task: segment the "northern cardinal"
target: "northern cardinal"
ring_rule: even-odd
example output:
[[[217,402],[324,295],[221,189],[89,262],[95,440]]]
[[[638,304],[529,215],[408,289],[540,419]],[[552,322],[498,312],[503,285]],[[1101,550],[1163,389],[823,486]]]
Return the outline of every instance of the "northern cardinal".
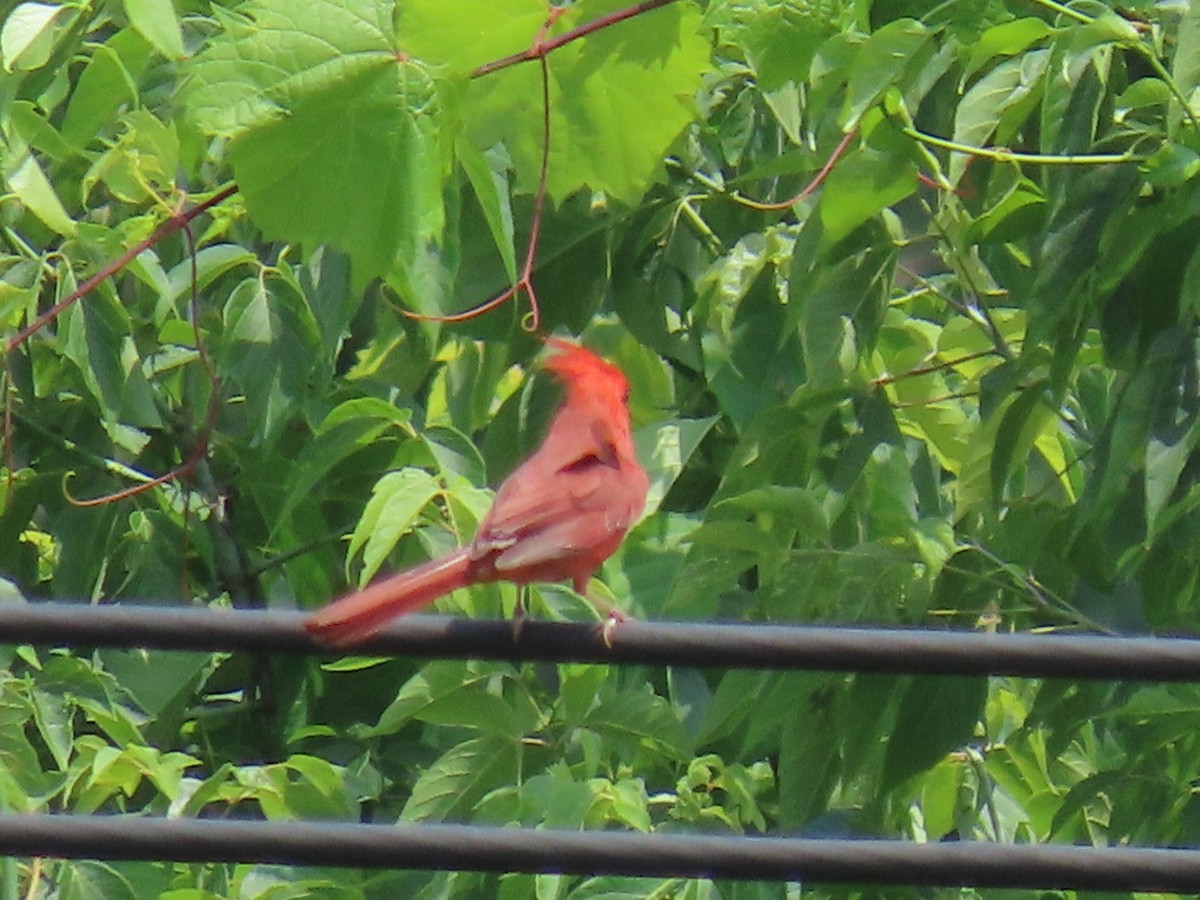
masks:
[[[385,579],[349,595],[316,612],[304,622],[309,632],[328,647],[348,647],[370,636],[389,620],[421,607],[458,588],[501,580],[521,584],[571,579],[575,590],[583,594],[594,571],[612,554],[644,508],[649,479],[635,458],[628,407],[629,384],[621,371],[588,350],[558,338],[545,339],[554,352],[543,364],[565,387],[565,400],[552,418],[543,442],[501,485],[471,544],[448,555]]]

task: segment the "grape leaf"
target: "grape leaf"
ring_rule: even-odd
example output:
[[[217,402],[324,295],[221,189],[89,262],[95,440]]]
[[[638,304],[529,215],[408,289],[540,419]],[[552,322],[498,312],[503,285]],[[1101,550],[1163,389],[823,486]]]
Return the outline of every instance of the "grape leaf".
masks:
[[[306,245],[329,243],[350,255],[356,282],[406,269],[428,242],[438,239],[445,220],[441,197],[443,164],[438,144],[437,113],[433,80],[420,64],[400,58],[392,21],[393,5],[385,0],[254,0],[235,14],[215,12],[226,27],[195,60],[185,101],[191,118],[202,131],[234,138],[228,154],[251,216],[269,236]]]
[[[547,190],[557,201],[585,187],[606,192],[622,202],[634,203],[656,178],[664,152],[693,117],[692,99],[709,60],[709,45],[699,32],[700,12],[685,6],[669,6],[596,32],[559,48],[548,57],[551,146]],[[442,0],[414,0],[404,6],[402,25],[404,49],[413,56],[465,78],[474,67],[529,48],[545,21],[545,5],[521,0],[456,4],[457,15],[448,18]],[[537,63],[526,63],[474,80],[468,85],[460,112],[470,139],[481,148],[504,143],[512,156],[518,189],[531,192],[537,183],[543,149],[543,115],[541,75]],[[585,0],[570,7],[549,32],[552,37],[625,5],[613,0]]]

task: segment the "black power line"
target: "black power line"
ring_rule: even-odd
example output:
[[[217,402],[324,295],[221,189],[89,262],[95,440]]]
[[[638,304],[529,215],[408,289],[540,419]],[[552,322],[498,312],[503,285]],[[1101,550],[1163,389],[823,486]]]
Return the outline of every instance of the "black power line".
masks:
[[[0,815],[0,853],[74,858],[252,862],[379,868],[536,872],[892,884],[1189,891],[1200,889],[1200,850],[1010,845],[970,842],[921,845],[906,842],[506,829],[472,826],[168,820],[131,817]],[[1132,638],[769,625],[626,622],[615,628],[607,646],[598,625],[529,621],[516,633],[510,623],[419,615],[402,618],[360,649],[365,653],[390,653],[429,658],[473,658],[947,674],[981,674],[1118,679],[1200,680],[1200,639]],[[0,642],[173,649],[322,653],[303,629],[303,613],[78,604],[7,604],[0,608]]]
[[[631,620],[615,626],[607,646],[598,625],[527,620],[517,634],[509,621],[464,619],[435,615],[412,615],[400,619],[355,651],[427,658],[464,658],[739,668],[765,668],[957,675],[1003,674],[1036,677],[1180,681],[1200,681],[1200,640],[1188,638],[1116,637],[1076,634],[1014,634],[886,628],[845,628],[729,623],[684,623]],[[216,651],[221,650],[304,653],[323,652],[302,628],[303,614],[297,612],[48,603],[0,605],[0,642]]]
[[[55,815],[0,815],[0,855],[30,855],[111,860],[163,860],[185,862],[248,862],[340,867],[594,874],[778,881],[839,882],[933,886],[1031,887],[1192,892],[1200,888],[1200,851],[979,843],[920,844],[877,840],[821,840],[768,837],[590,832],[431,824],[390,826],[338,823],[264,822]]]

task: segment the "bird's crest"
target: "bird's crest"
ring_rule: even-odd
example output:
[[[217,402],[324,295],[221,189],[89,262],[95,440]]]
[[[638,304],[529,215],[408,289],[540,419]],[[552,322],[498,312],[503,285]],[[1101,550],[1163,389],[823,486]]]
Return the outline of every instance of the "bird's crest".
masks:
[[[545,360],[542,366],[566,385],[584,384],[594,391],[612,390],[613,394],[623,399],[627,395],[629,388],[628,382],[621,370],[586,348],[560,338],[546,337],[545,343],[554,353]]]

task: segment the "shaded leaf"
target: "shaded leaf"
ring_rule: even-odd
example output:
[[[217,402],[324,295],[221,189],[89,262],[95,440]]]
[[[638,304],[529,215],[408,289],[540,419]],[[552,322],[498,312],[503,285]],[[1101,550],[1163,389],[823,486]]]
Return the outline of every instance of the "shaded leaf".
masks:
[[[948,678],[914,677],[908,685],[901,700],[894,730],[890,736],[884,758],[881,786],[882,791],[891,791],[911,777],[930,768],[947,753],[963,745],[971,736],[980,717],[987,692],[987,680],[983,678]]]

